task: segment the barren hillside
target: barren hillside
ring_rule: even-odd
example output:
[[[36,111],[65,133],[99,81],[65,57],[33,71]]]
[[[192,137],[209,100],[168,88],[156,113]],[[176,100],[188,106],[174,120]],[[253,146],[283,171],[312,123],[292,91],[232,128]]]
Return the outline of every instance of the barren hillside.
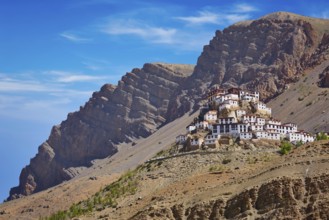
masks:
[[[30,196],[7,202],[0,205],[0,212],[4,210],[8,214],[0,215],[0,219],[10,219],[14,218],[23,219],[38,219],[39,216],[48,216],[57,211],[61,210],[65,210],[73,204],[88,198],[105,186],[113,182],[123,173],[129,169],[133,169],[138,165],[153,157],[158,152],[167,148],[174,142],[176,136],[185,131],[185,127],[197,116],[198,112],[192,114],[188,113],[175,121],[163,127],[149,137],[145,139],[136,140],[136,145],[131,143],[119,146],[118,152],[114,157],[110,157],[100,160],[93,160],[93,166],[80,170],[78,175],[73,179],[43,191]]]
[[[307,144],[292,151],[289,155],[281,157],[275,152],[275,148],[263,147],[252,150],[235,150],[226,154],[198,155],[177,158],[162,162],[158,169],[158,181],[163,184],[152,187],[153,191],[147,196],[142,194],[142,201],[136,200],[140,194],[126,199],[118,210],[107,210],[111,219],[116,217],[136,219],[268,219],[328,219],[328,196],[329,190],[328,186],[329,176],[328,172],[329,152],[329,141],[312,144]],[[182,175],[174,181],[171,173],[178,169],[183,169]],[[210,172],[213,166],[222,167],[216,172]],[[152,185],[152,181],[147,179],[148,175],[144,173],[147,184]],[[170,165],[174,163],[176,167]],[[173,180],[171,183],[168,179]]]
[[[128,176],[131,191],[116,196],[116,201],[104,206],[97,203],[103,201],[99,196],[111,191],[112,184],[120,185],[123,180],[118,178],[125,172],[148,160],[161,150],[170,148],[176,135],[184,132],[186,127],[198,113],[200,101],[208,89],[214,86],[236,86],[246,89],[259,90],[262,98],[270,101],[269,106],[273,108],[274,116],[286,121],[293,121],[302,129],[313,132],[328,131],[328,88],[326,88],[329,53],[329,20],[317,19],[281,12],[265,16],[257,20],[238,23],[216,33],[213,39],[205,46],[196,66],[157,63],[147,64],[128,73],[115,85],[106,84],[77,112],[69,114],[67,119],[53,128],[50,136],[39,148],[38,153],[21,172],[19,185],[11,190],[10,199],[20,198],[0,205],[0,219],[37,219],[61,210],[68,210],[72,204],[83,200],[82,204],[91,205],[90,201],[96,199],[90,212],[81,214],[80,219],[224,219],[254,219],[283,218],[284,214],[292,219],[301,218],[327,218],[328,199],[328,141],[304,145],[285,157],[278,154],[278,142],[241,142],[226,146],[215,152],[195,152],[191,154],[175,156],[144,164]]]
[[[329,130],[329,88],[319,86],[320,76],[329,65],[328,61],[321,63],[317,68],[306,71],[300,78],[298,82],[289,85],[287,89],[280,95],[269,102],[269,106],[273,109],[274,117],[280,118],[284,121],[290,121],[296,123],[299,127],[301,129],[314,133],[323,131],[328,132]]]
[[[268,219],[274,216],[278,219],[293,218],[328,218],[326,210],[329,206],[327,201],[329,190],[327,186],[329,179],[329,141],[323,141],[307,144],[295,149],[287,155],[281,156],[278,152],[280,143],[273,141],[254,141],[250,142],[241,142],[225,147],[218,151],[199,151],[188,154],[165,157],[174,154],[162,153],[161,160],[144,163],[133,177],[136,182],[136,192],[118,198],[115,207],[107,206],[79,216],[79,219],[242,219],[247,216],[251,219]],[[126,170],[125,164],[137,166],[136,162],[148,152],[149,147],[159,144],[158,140],[165,140],[164,144],[169,144],[161,135],[167,136],[170,129],[164,127],[160,134],[155,133],[153,137],[148,138],[134,146],[143,153],[132,156],[125,153],[121,159],[122,163],[112,164],[110,159],[97,161],[90,171],[79,177],[43,192],[22,199],[11,201],[1,206],[0,210],[5,212],[0,219],[38,219],[38,216],[47,216],[59,210],[68,210],[72,204],[81,201],[93,200],[95,193],[103,189],[109,184],[118,179],[120,171]],[[163,147],[153,147],[154,151],[167,148]],[[181,118],[181,123],[192,118]]]
[[[117,85],[104,85],[99,92],[95,92],[88,102],[78,112],[70,113],[65,121],[54,127],[48,139],[38,148],[38,153],[21,172],[19,185],[11,189],[9,199],[13,199],[40,191],[70,179],[79,174],[79,170],[90,166],[92,160],[104,158],[116,154],[118,146],[123,143],[132,142],[137,139],[147,137],[155,132],[158,128],[180,117],[192,109],[196,110],[200,107],[199,102],[209,88],[216,85],[221,87],[234,86],[250,89],[257,89],[260,93],[262,98],[268,100],[284,92],[291,83],[296,83],[302,77],[328,59],[329,53],[328,20],[311,18],[284,12],[279,12],[268,15],[256,20],[235,24],[221,31],[217,31],[214,37],[201,53],[196,66],[157,63],[153,64],[145,64],[142,69],[136,68],[121,78]],[[313,123],[311,130],[322,130],[327,122],[318,117]],[[311,123],[306,121],[304,128],[308,129]],[[315,102],[310,108],[318,109]]]

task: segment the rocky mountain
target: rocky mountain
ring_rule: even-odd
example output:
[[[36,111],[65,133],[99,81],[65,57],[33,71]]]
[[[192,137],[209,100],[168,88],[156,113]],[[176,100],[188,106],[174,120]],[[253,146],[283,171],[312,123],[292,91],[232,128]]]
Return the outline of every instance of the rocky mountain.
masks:
[[[288,219],[329,219],[328,209],[329,207],[328,199],[329,187],[328,189],[329,174],[322,174],[317,176],[293,178],[284,176],[273,179],[264,183],[245,190],[236,195],[232,196],[228,200],[221,198],[204,201],[194,204],[191,206],[183,203],[179,203],[168,207],[154,208],[149,208],[133,217],[131,219],[213,219]]]
[[[129,184],[137,188],[131,193],[119,194],[113,198],[116,202],[110,205],[105,202],[112,187],[119,187],[125,184],[124,180],[128,174],[124,174],[120,179],[110,185],[101,188],[99,182],[104,182],[105,177],[99,176],[96,181],[83,178],[62,184],[49,190],[18,200],[0,206],[0,219],[35,219],[39,216],[48,216],[56,210],[74,210],[71,205],[63,206],[62,203],[75,194],[80,195],[79,200],[70,203],[83,204],[92,201],[92,210],[85,214],[78,215],[78,219],[180,219],[184,220],[197,219],[328,219],[328,201],[329,191],[328,184],[329,144],[328,140],[309,143],[294,149],[287,155],[279,155],[278,150],[278,143],[271,141],[247,141],[228,146],[226,151],[198,151],[182,155],[168,156],[165,151],[161,153],[162,158],[150,161],[129,172],[129,181],[124,191],[129,192]],[[87,187],[92,188],[98,187],[98,192],[86,199],[80,192]],[[111,165],[105,165],[102,169],[110,169]]]
[[[76,176],[80,170],[76,167],[88,167],[94,159],[107,157],[116,154],[119,143],[129,142],[149,136],[160,127],[176,119],[192,109],[197,110],[199,106],[199,102],[207,89],[215,85],[224,86],[239,86],[246,89],[256,89],[260,91],[261,98],[269,100],[283,92],[288,88],[290,84],[299,80],[306,70],[317,67],[329,58],[329,20],[310,18],[288,13],[279,12],[265,16],[257,20],[237,23],[221,31],[216,31],[216,35],[204,49],[198,60],[195,70],[192,65],[145,64],[142,69],[135,69],[123,76],[117,86],[111,85],[104,85],[99,92],[94,93],[91,99],[77,112],[69,114],[67,119],[58,126],[54,126],[48,140],[39,147],[38,153],[21,172],[19,185],[11,190],[9,199],[31,194],[48,188]]]
[[[261,94],[263,99],[268,99],[284,91],[284,90],[289,83],[296,82],[305,70],[316,65],[329,58],[328,38],[329,28],[329,20],[325,20],[306,17],[290,13],[278,12],[263,17],[257,20],[241,22],[233,25],[221,31],[216,31],[215,37],[204,48],[191,79],[198,87],[202,88],[198,92],[203,91],[212,85],[229,86],[237,86],[248,89],[257,89]]]
[[[329,65],[329,60],[325,60],[319,65],[304,72],[304,74],[300,77],[298,81],[289,85],[282,94],[272,99],[268,104],[272,109],[274,113],[273,115],[275,118],[279,118],[286,122],[289,121],[296,123],[300,129],[315,133],[323,131],[329,132],[329,114],[328,110],[329,106],[329,89],[324,86],[323,82],[325,82],[325,74]]]
[[[322,73],[320,76],[319,86],[320,85],[322,87],[327,87],[328,89],[329,85],[329,65]]]
[[[69,179],[77,175],[76,167],[86,167],[90,166],[93,159],[105,158],[114,154],[117,152],[117,144],[124,142],[129,142],[137,138],[148,136],[161,126],[167,122],[167,116],[169,113],[169,108],[172,102],[176,102],[176,117],[185,113],[186,109],[190,108],[189,103],[180,103],[176,96],[176,91],[184,82],[186,77],[192,73],[194,65],[185,65],[159,64],[145,64],[142,69],[134,69],[129,73],[122,77],[117,86],[107,84],[103,86],[99,92],[95,92],[88,102],[77,112],[68,114],[67,119],[57,126],[54,126],[48,139],[39,147],[37,155],[31,159],[30,164],[23,169],[20,175],[20,181],[19,186],[11,189],[10,194],[10,199],[16,198],[22,195],[28,195],[48,188]]]

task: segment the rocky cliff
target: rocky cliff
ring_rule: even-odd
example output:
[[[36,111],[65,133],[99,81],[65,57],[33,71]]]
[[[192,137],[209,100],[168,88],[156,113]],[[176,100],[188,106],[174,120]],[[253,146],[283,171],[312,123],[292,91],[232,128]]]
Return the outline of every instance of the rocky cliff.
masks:
[[[257,220],[266,219],[328,219],[329,215],[328,211],[329,205],[328,197],[329,189],[328,185],[329,181],[329,174],[323,174],[319,176],[294,179],[287,177],[283,177],[275,179],[256,187],[244,191],[226,201],[220,199],[199,203],[187,208],[184,204],[178,204],[168,208],[156,209],[150,209],[146,212],[142,212],[131,219],[205,219],[259,219]]]
[[[38,153],[22,171],[19,186],[12,189],[10,193],[10,199],[15,198],[21,195],[28,195],[55,185],[76,175],[74,167],[89,166],[93,159],[106,157],[115,154],[117,144],[130,141],[136,138],[148,136],[161,126],[179,117],[193,108],[198,109],[198,102],[209,87],[217,85],[224,86],[238,86],[248,89],[255,89],[259,90],[263,99],[268,99],[279,94],[286,89],[289,83],[297,81],[306,69],[319,65],[323,60],[328,59],[328,20],[315,19],[292,14],[279,12],[265,16],[257,20],[238,23],[218,32],[204,49],[193,72],[193,66],[154,64],[145,64],[142,69],[135,69],[124,76],[117,86],[109,85],[104,85],[99,92],[94,93],[92,97],[80,111],[68,115],[67,119],[60,125],[54,127],[48,140],[39,147]]]
[[[256,89],[260,92],[263,99],[270,98],[282,92],[289,83],[297,81],[299,77],[306,69],[316,65],[328,58],[329,51],[328,46],[329,45],[327,31],[328,33],[329,20],[316,19],[283,12],[278,12],[263,17],[257,20],[238,23],[227,28],[222,31],[217,31],[215,37],[204,48],[191,79],[194,81],[194,87],[201,88],[197,92],[207,89],[209,85],[232,86],[238,86],[249,89]]]
[[[117,86],[107,84],[103,86],[99,92],[95,92],[88,102],[78,112],[70,113],[65,121],[58,126],[54,126],[48,139],[39,147],[37,155],[31,159],[30,164],[23,169],[21,173],[19,186],[11,189],[10,194],[10,199],[16,198],[22,195],[28,195],[50,187],[60,183],[64,180],[70,179],[77,174],[75,167],[90,166],[93,159],[102,158],[113,155],[117,152],[117,144],[124,142],[129,142],[135,138],[146,137],[151,134],[162,125],[166,123],[169,112],[169,106],[175,103],[176,109],[175,118],[181,115],[190,108],[189,103],[182,103],[176,96],[177,89],[181,87],[187,77],[192,73],[194,65],[185,65],[159,64],[145,64],[142,69],[134,69],[121,78]]]
[[[329,66],[325,69],[324,70],[320,76],[320,80],[319,85],[322,87],[329,87]]]
[[[154,167],[154,171],[148,171],[146,175],[141,174],[143,182],[140,186],[140,192],[136,197],[142,195],[145,201],[138,201],[126,198],[120,205],[131,212],[124,217],[131,215],[128,219],[180,219],[184,220],[199,219],[313,219],[328,219],[329,197],[329,176],[328,172],[329,154],[329,140],[308,143],[292,150],[288,155],[281,155],[277,153],[273,142],[252,142],[258,150],[247,151],[230,146],[231,152],[226,152],[189,156],[173,159],[163,160],[161,164]],[[146,177],[151,176],[157,179],[157,184],[161,183],[161,187],[157,187],[146,196],[144,184],[156,184]],[[123,210],[113,214],[110,219],[118,219],[119,214],[127,214]],[[181,171],[179,178],[175,175],[169,175],[177,172]],[[213,172],[213,168],[217,166],[217,172]],[[131,207],[126,204],[133,204]]]

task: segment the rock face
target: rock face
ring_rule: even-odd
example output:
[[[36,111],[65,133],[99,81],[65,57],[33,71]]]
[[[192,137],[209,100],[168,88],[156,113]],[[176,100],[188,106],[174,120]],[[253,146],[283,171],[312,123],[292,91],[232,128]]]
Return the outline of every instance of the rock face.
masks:
[[[107,84],[102,87],[100,91],[93,94],[92,98],[77,112],[69,114],[66,120],[59,125],[53,127],[49,139],[38,148],[38,153],[21,172],[19,186],[11,189],[9,199],[13,199],[24,195],[28,195],[43,190],[60,183],[65,180],[71,179],[75,174],[71,169],[75,167],[86,166],[91,166],[91,160],[98,158],[104,158],[112,155],[117,152],[116,144],[129,141],[134,138],[146,137],[154,132],[157,128],[165,123],[170,105],[177,106],[175,118],[190,108],[189,103],[181,103],[175,95],[177,90],[184,82],[185,78],[192,73],[194,66],[190,65],[145,64],[142,69],[134,69],[129,73],[122,77],[117,86]]]
[[[328,89],[329,85],[329,66],[322,72],[321,77],[319,84],[321,87],[327,87]]]
[[[264,99],[270,98],[274,95],[278,94],[284,90],[286,85],[297,80],[302,72],[309,67],[321,63],[321,61],[328,58],[325,54],[329,52],[328,47],[329,43],[328,38],[323,29],[329,26],[329,20],[324,20],[308,18],[288,13],[278,12],[261,18],[258,20],[238,23],[227,28],[222,31],[217,31],[215,37],[211,40],[209,45],[205,46],[192,76],[195,83],[193,87],[200,88],[198,92],[205,90],[209,85],[232,86],[238,86],[249,89],[257,89]]]
[[[55,185],[74,176],[74,167],[89,166],[92,159],[110,156],[117,152],[117,144],[130,141],[135,138],[146,137],[151,134],[158,128],[168,122],[176,119],[193,108],[196,110],[200,107],[198,103],[208,88],[215,85],[226,86],[239,86],[245,89],[258,89],[263,99],[269,99],[283,91],[289,83],[296,81],[305,69],[318,65],[323,60],[328,59],[329,49],[329,38],[326,32],[329,25],[329,20],[314,19],[288,13],[274,13],[254,21],[242,22],[231,26],[221,31],[217,31],[215,36],[204,49],[193,72],[193,66],[181,65],[147,64],[141,69],[135,69],[124,76],[117,86],[109,85],[104,85],[99,92],[94,93],[92,97],[80,111],[68,115],[67,119],[58,126],[54,127],[48,140],[39,147],[39,152],[21,172],[19,186],[12,189],[10,193],[10,199],[42,190]]]
[[[284,177],[272,180],[264,184],[244,191],[237,195],[232,197],[227,201],[220,199],[199,203],[189,207],[184,206],[184,204],[175,205],[170,208],[154,209],[150,209],[140,213],[132,219],[260,219],[329,219],[329,212],[328,214],[329,205],[328,197],[329,191],[329,174],[322,175],[313,177],[307,177],[303,179],[293,179],[288,177]]]

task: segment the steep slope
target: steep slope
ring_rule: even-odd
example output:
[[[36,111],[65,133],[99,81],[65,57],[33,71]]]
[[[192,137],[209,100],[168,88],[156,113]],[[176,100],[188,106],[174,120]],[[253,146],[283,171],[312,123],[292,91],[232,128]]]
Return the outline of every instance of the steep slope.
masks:
[[[80,111],[68,115],[67,119],[59,126],[54,127],[48,140],[39,147],[39,152],[21,172],[19,186],[12,189],[10,193],[10,198],[16,198],[22,195],[28,195],[55,185],[78,174],[78,167],[90,166],[93,159],[111,156],[117,152],[117,145],[124,142],[129,142],[139,138],[148,136],[165,124],[176,119],[192,109],[197,110],[199,106],[199,102],[206,91],[212,86],[239,86],[243,88],[260,90],[261,98],[268,100],[282,93],[288,88],[290,83],[297,82],[306,71],[317,67],[329,58],[329,20],[310,18],[283,12],[279,12],[265,16],[257,20],[237,23],[221,31],[217,31],[215,36],[204,49],[194,70],[193,66],[181,65],[147,64],[141,69],[135,69],[124,76],[117,86],[109,85],[104,85],[100,92],[95,93],[92,97]],[[326,121],[318,121],[320,126],[324,125]]]
[[[252,219],[277,219],[317,219],[327,219],[327,215],[329,192],[328,184],[329,178],[328,166],[329,162],[329,141],[323,141],[307,144],[295,149],[286,156],[282,156],[277,152],[278,148],[277,143],[273,142],[258,141],[249,143],[235,144],[220,152],[203,151],[166,158],[145,164],[135,178],[138,182],[136,194],[118,198],[116,207],[107,206],[93,211],[85,215],[79,216],[79,219],[209,219],[244,219],[248,216]],[[109,159],[94,166],[92,176],[79,177],[43,192],[38,193],[31,196],[3,204],[0,209],[4,214],[0,215],[0,219],[37,219],[41,216],[49,216],[56,211],[69,209],[70,205],[89,198],[93,199],[92,195],[108,184],[119,178],[114,173],[109,174],[114,166]],[[153,138],[163,133],[170,134],[170,126],[156,134]],[[121,160],[123,165],[132,158],[126,154]],[[146,138],[146,143],[156,141]],[[145,144],[141,143],[136,145],[142,146]]]
[[[39,147],[37,155],[31,159],[30,164],[23,169],[21,173],[19,186],[11,189],[10,194],[10,199],[16,198],[22,195],[29,195],[60,183],[64,180],[72,179],[78,172],[74,167],[90,166],[93,159],[104,158],[117,153],[117,144],[130,141],[140,137],[146,137],[153,133],[158,128],[166,123],[166,118],[170,102],[178,102],[175,95],[176,91],[184,81],[187,76],[192,73],[194,65],[169,65],[157,63],[159,64],[145,64],[142,69],[136,69],[122,77],[117,86],[109,85],[104,85],[99,92],[94,93],[91,99],[77,112],[69,114],[66,120],[57,126],[54,126],[48,139]],[[174,118],[183,115],[190,106],[183,106],[189,103],[180,103],[176,105],[177,107],[177,113]]]
[[[158,152],[166,149],[171,145],[178,134],[185,132],[185,127],[197,116],[198,112],[191,114],[188,113],[174,121],[163,126],[147,138],[135,140],[134,144],[130,143],[122,144],[118,147],[118,153],[110,157],[103,159],[94,161],[91,167],[81,171],[81,173],[69,181],[67,181],[43,191],[35,193],[32,195],[10,201],[0,205],[0,219],[39,219],[40,215],[44,217],[61,210],[65,210],[73,204],[90,197],[98,191],[119,178],[122,173],[129,169],[133,169],[137,166],[152,158]],[[7,213],[1,216],[1,212]]]
[[[237,195],[231,198],[226,202],[221,198],[208,201],[196,204],[190,207],[185,207],[184,204],[178,204],[171,207],[165,207],[158,209],[151,210],[147,213],[142,213],[130,219],[138,219],[142,220],[151,219],[217,219],[305,219],[329,219],[328,213],[329,203],[328,199],[329,191],[328,187],[329,174],[323,174],[321,175],[312,177],[300,178],[281,177],[244,191]]]
[[[328,65],[319,76],[320,80],[318,83],[318,84],[320,87],[329,88],[329,65]]]
[[[217,31],[215,37],[211,40],[209,45],[205,46],[193,74],[190,78],[194,82],[193,87],[200,88],[197,92],[204,91],[209,85],[232,86],[238,86],[249,89],[257,89],[265,100],[279,94],[285,89],[287,84],[297,81],[302,73],[308,68],[319,64],[329,57],[328,41],[329,25],[329,20],[311,18],[284,12],[278,12],[263,17],[257,20],[238,23],[227,28],[222,31]]]
[[[269,147],[270,143],[254,143],[257,148],[253,150],[243,149],[236,146],[230,146],[231,151],[201,153],[169,158],[151,163],[148,170],[143,171],[135,178],[139,180],[137,193],[120,200],[117,208],[106,208],[81,217],[81,219],[93,219],[105,216],[111,219],[179,219],[185,220],[196,219],[327,219],[329,204],[329,173],[328,169],[329,159],[329,141],[322,141],[304,145],[295,149],[286,156],[280,156],[277,152],[275,147]],[[212,167],[220,167],[215,173],[211,171]]]
[[[299,81],[288,86],[286,90],[281,94],[270,101],[268,104],[272,109],[274,113],[273,115],[275,118],[279,118],[286,122],[290,121],[298,124],[299,128],[310,132],[315,133],[323,131],[328,132],[329,130],[329,88],[318,85],[323,85],[321,81],[321,76],[326,74],[329,65],[329,61],[325,61],[320,65],[313,69],[307,71],[301,76]]]

